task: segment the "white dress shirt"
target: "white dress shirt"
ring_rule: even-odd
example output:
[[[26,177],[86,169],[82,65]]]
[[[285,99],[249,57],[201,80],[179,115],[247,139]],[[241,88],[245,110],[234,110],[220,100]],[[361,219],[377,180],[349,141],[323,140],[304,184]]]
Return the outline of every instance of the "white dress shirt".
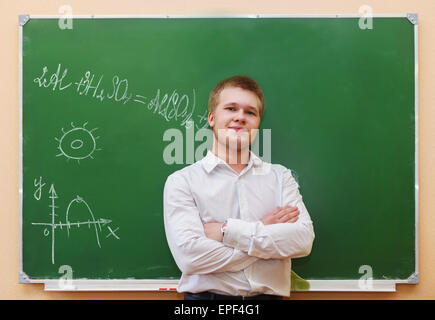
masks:
[[[164,189],[164,224],[168,244],[177,265],[182,272],[177,291],[194,293],[208,291],[222,294],[247,296],[266,294],[290,296],[291,259],[309,255],[314,238],[313,224],[299,192],[299,186],[293,177],[290,170],[281,165],[264,162],[251,151],[248,164],[239,175],[224,161],[208,150],[207,157],[173,173],[167,179]],[[284,223],[265,225],[259,220],[278,207],[287,205],[297,206],[300,212],[298,220],[293,223]],[[215,222],[223,222],[227,219],[227,225],[222,243],[206,237],[202,223]]]

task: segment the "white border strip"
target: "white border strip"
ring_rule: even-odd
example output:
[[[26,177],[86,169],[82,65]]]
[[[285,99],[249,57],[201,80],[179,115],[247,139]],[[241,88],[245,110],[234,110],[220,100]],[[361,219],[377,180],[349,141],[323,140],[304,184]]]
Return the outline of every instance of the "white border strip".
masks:
[[[394,292],[396,291],[396,281],[392,280],[373,280],[371,285],[366,288],[362,288],[362,287],[358,280],[309,280],[310,285],[310,289],[304,291],[311,292],[317,292],[326,291],[330,292],[334,291],[341,292]],[[303,292],[299,290],[295,292]]]
[[[62,278],[62,281],[58,280],[44,280],[44,290],[47,291],[163,291],[176,292],[179,280],[91,280],[87,279],[79,280],[74,280],[68,281]]]
[[[49,291],[162,291],[177,292],[178,286],[178,280],[85,280],[73,280],[69,282],[64,280],[44,280],[45,285],[44,290]],[[363,288],[358,280],[309,280],[310,286],[310,290],[299,290],[291,292],[396,292],[396,280],[373,280],[370,286]]]

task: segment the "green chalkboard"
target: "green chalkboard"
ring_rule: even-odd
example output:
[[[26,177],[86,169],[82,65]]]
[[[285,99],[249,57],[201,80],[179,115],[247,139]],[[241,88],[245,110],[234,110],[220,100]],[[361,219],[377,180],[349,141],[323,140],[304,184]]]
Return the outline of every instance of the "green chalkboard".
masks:
[[[193,162],[184,143],[181,163],[167,164],[162,155],[173,140],[165,141],[164,136],[169,128],[181,133],[183,140],[206,127],[208,93],[221,80],[238,73],[255,78],[264,90],[267,109],[260,129],[271,129],[272,152],[266,156],[263,148],[264,134],[259,137],[259,156],[292,169],[314,224],[316,237],[310,257],[292,260],[294,271],[304,279],[333,280],[360,279],[359,268],[364,265],[372,267],[374,279],[407,280],[416,270],[416,149],[414,25],[405,17],[375,17],[372,29],[360,29],[358,18],[221,18],[82,18],[73,20],[72,29],[61,29],[56,18],[32,18],[21,27],[22,64],[21,215],[21,274],[31,280],[58,279],[61,265],[71,266],[75,279],[179,279],[180,273],[167,246],[163,224],[163,188],[167,175]],[[204,140],[195,141],[194,147],[209,146]],[[205,153],[203,148],[193,160],[199,160]]]

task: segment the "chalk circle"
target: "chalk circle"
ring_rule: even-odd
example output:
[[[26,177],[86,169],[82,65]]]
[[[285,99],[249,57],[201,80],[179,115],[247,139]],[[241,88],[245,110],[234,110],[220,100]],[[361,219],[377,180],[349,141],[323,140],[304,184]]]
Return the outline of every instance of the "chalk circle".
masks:
[[[90,157],[92,158],[92,155],[96,149],[96,139],[91,132],[94,130],[88,130],[83,127],[74,127],[68,131],[64,132],[63,136],[59,139],[55,139],[59,142],[58,148],[61,153],[57,156],[64,155],[67,159],[80,160]]]
[[[83,145],[83,141],[79,139],[75,139],[77,140],[72,141],[70,147],[73,149],[80,149]]]

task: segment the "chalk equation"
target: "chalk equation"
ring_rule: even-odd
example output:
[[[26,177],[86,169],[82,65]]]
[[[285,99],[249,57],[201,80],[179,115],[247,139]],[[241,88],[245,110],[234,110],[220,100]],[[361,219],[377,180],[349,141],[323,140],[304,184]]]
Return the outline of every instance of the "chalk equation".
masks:
[[[87,226],[89,230],[95,231],[96,244],[101,249],[100,234],[105,226],[108,232],[105,239],[112,237],[117,240],[120,240],[120,236],[116,233],[119,229],[119,227],[114,230],[108,225],[113,221],[106,218],[97,218],[94,214],[89,205],[82,197],[77,196],[69,202],[65,214],[65,222],[59,221],[55,218],[59,215],[55,211],[60,207],[56,206],[56,201],[59,197],[56,192],[54,185],[52,183],[49,190],[49,194],[51,213],[50,212],[51,222],[32,222],[31,225],[45,227],[42,234],[47,237],[47,236],[51,235],[51,260],[53,265],[55,262],[55,231],[66,231],[69,239],[70,233],[70,229],[75,227],[78,228]],[[89,216],[88,220],[71,221],[70,216],[73,208],[78,206],[83,206],[88,214]],[[35,198],[36,200],[40,200],[42,198]]]
[[[196,106],[196,90],[192,88],[192,96],[185,94],[179,94],[175,88],[171,93],[165,93],[158,89],[155,93],[150,96],[144,95],[141,93],[133,93],[129,86],[129,82],[127,78],[123,78],[118,75],[113,75],[110,80],[109,90],[104,83],[105,76],[86,71],[78,81],[68,80],[68,68],[65,68],[59,63],[55,72],[50,72],[47,66],[43,66],[41,74],[32,80],[38,87],[50,89],[55,92],[62,92],[66,90],[73,90],[78,95],[85,96],[100,102],[109,100],[121,104],[131,103],[143,106],[152,113],[160,116],[168,122],[173,121],[177,122],[182,126],[186,126],[188,121],[194,121],[196,129],[207,128],[208,124],[207,118],[208,112],[206,107],[202,115],[196,115],[197,121],[193,119]]]

